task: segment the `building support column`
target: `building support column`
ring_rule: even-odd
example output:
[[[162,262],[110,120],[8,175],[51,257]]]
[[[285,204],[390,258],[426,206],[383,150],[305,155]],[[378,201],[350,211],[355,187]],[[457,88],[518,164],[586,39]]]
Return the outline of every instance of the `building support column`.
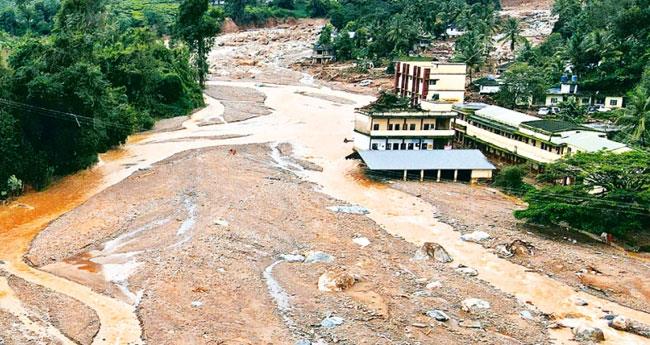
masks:
[[[424,178],[424,170],[421,170],[420,173],[420,182],[423,182]]]
[[[403,176],[403,180],[406,181],[407,181],[407,170],[404,170]]]
[[[458,170],[454,170],[454,176],[453,181],[456,182],[457,182],[457,180]]]
[[[441,180],[441,171],[439,168],[437,171],[437,182],[440,182]]]

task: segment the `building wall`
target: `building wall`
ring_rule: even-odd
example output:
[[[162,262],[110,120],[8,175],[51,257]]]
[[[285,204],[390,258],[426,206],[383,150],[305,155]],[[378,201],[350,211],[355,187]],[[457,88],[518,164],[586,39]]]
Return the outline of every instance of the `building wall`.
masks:
[[[423,62],[401,61],[396,63],[395,80],[395,87],[396,91],[404,96],[414,98],[418,102],[422,100],[428,100],[437,102],[454,103],[459,103],[464,101],[464,95],[466,68],[466,64]]]
[[[456,119],[459,124],[466,126],[465,136],[473,137],[479,140],[521,157],[537,162],[544,163],[552,162],[560,158],[562,156],[554,151],[550,152],[541,148],[541,143],[536,143],[535,146],[516,140],[505,137],[481,128],[476,127],[464,121]]]
[[[369,150],[371,144],[370,137],[361,133],[355,132],[353,132],[354,146],[355,150],[359,151],[362,150]]]
[[[605,96],[605,101],[604,106],[608,108],[615,109],[622,108],[623,104],[623,97],[621,97],[607,96],[606,98]],[[617,104],[612,104],[614,102]]]
[[[483,179],[491,179],[492,177],[492,170],[472,170],[471,174],[471,178],[472,180]]]

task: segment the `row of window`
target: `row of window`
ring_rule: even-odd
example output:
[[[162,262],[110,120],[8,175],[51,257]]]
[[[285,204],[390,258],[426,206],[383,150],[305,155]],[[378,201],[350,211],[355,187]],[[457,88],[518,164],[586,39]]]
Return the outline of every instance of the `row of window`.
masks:
[[[470,120],[469,123],[474,126],[504,137],[522,142],[530,145],[537,148],[537,140],[533,139],[523,136],[498,129]],[[540,149],[550,152],[556,151],[554,153],[561,154],[563,149],[559,146],[550,145],[540,141]]]
[[[420,146],[420,143],[387,143],[385,149],[388,150],[426,150],[430,147],[428,143],[422,143]],[[372,151],[373,150],[378,150],[378,144],[374,142],[371,146]]]
[[[609,104],[611,106],[617,106],[618,104],[618,100],[616,99],[610,99]],[[551,97],[550,102],[553,104],[558,104],[559,102],[559,98],[555,97]],[[589,98],[582,98],[582,104],[589,104],[590,100]]]
[[[416,124],[412,123],[410,124],[404,124],[403,126],[399,124],[388,124],[387,129],[388,130],[393,130],[397,131],[400,130],[412,130],[410,131],[416,130]],[[435,125],[426,123],[422,125],[422,130],[435,130]],[[373,124],[373,130],[378,131],[376,130],[380,130],[380,124]]]

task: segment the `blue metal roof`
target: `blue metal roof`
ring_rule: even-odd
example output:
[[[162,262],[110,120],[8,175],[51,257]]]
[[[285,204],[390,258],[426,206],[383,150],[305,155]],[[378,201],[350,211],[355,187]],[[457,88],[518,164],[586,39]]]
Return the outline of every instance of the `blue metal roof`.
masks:
[[[374,170],[465,170],[494,170],[495,168],[479,150],[460,150],[367,150],[359,151],[360,156],[369,169]]]

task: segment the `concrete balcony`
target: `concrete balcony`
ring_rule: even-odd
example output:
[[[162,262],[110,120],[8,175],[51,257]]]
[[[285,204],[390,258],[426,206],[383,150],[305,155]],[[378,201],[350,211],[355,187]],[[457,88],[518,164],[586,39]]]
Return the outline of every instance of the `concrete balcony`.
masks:
[[[370,130],[370,137],[453,137],[455,133],[453,129],[447,130]]]

